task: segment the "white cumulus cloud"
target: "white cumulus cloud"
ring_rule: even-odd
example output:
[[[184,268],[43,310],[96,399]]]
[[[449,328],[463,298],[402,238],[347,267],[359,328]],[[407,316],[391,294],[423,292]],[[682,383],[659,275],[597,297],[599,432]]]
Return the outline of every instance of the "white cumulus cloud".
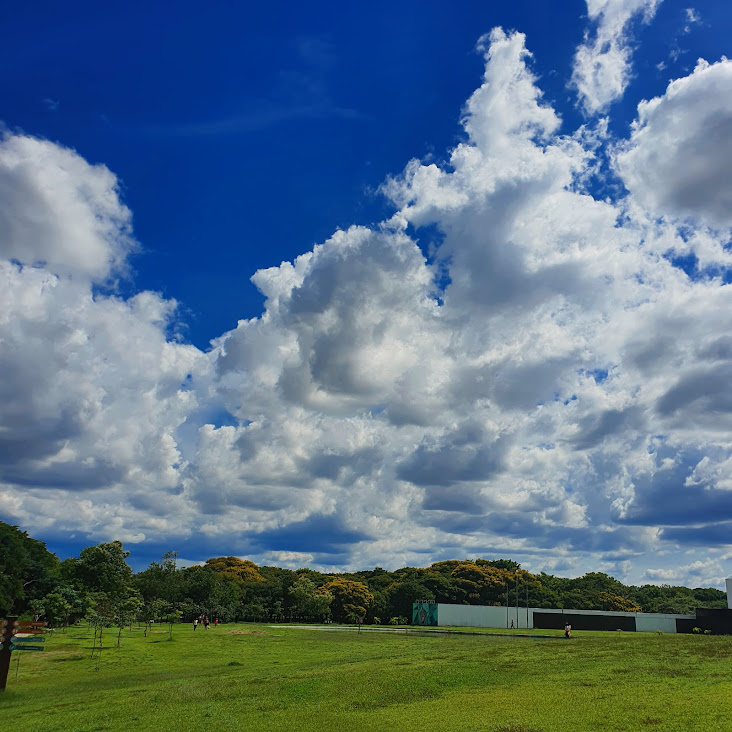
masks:
[[[103,165],[91,165],[73,151],[47,141],[24,135],[5,135],[0,141],[0,256],[28,265],[41,264],[53,274],[78,276],[100,283],[124,267],[126,257],[135,245],[131,232],[131,212],[119,200],[116,177]]]
[[[644,207],[654,214],[693,218],[710,226],[732,227],[732,61],[724,59],[714,65],[700,60],[692,74],[671,82],[664,95],[639,104],[638,115],[630,138],[617,155],[617,166],[625,184]]]
[[[731,543],[732,402],[728,394],[732,355],[728,326],[732,289],[725,284],[726,238],[707,223],[724,221],[723,167],[711,167],[708,201],[691,203],[653,146],[678,136],[668,155],[682,168],[685,155],[719,156],[721,141],[700,140],[698,121],[724,117],[727,62],[699,69],[641,108],[630,138],[623,143],[585,129],[562,136],[557,113],[541,97],[523,35],[496,29],[479,43],[487,64],[484,79],[463,110],[464,139],[442,164],[412,161],[383,185],[395,213],[377,227],[348,227],[294,260],[257,272],[252,279],[265,298],[262,314],[217,337],[206,355],[167,336],[176,305],[151,292],[127,299],[94,294],[92,283],[124,269],[125,255],[135,246],[113,174],[54,144],[6,137],[5,150],[23,149],[26,172],[4,176],[13,205],[6,205],[0,296],[0,508],[26,525],[135,542],[185,541],[188,557],[207,555],[212,547],[266,561],[307,562],[323,567],[398,566],[477,554],[512,555],[534,570],[577,572],[598,568],[641,580],[640,563],[663,555],[653,571],[669,571],[678,553],[706,547],[688,570]],[[632,195],[597,201],[585,187],[598,145],[617,145],[617,167]],[[594,3],[591,12],[623,31],[627,17],[655,5]],[[52,231],[38,244],[29,211],[49,199],[41,218]],[[68,222],[54,180],[82,214]],[[693,252],[701,269],[690,275],[676,259]],[[675,120],[663,122],[653,112],[672,104]],[[67,235],[72,225],[80,227],[78,248]]]
[[[603,112],[616,100],[622,96],[631,78],[631,22],[637,16],[642,16],[643,22],[648,23],[653,17],[662,0],[587,0],[588,17],[592,22],[592,30],[587,32],[583,43],[577,48],[573,64],[572,85],[576,88],[581,106],[586,113],[592,115]]]
[[[176,304],[144,291],[128,300],[94,293],[92,285],[124,270],[126,255],[136,246],[130,231],[130,211],[118,200],[116,176],[102,166],[91,166],[74,152],[51,143],[24,136],[8,136],[0,145],[0,291],[0,482],[13,506],[13,515],[21,519],[33,515],[63,524],[64,528],[117,533],[131,541],[145,538],[145,524],[155,527],[145,505],[155,506],[155,513],[170,510],[180,492],[183,461],[174,433],[198,401],[187,383],[191,376],[205,374],[208,365],[198,349],[167,340],[167,326],[173,317]]]

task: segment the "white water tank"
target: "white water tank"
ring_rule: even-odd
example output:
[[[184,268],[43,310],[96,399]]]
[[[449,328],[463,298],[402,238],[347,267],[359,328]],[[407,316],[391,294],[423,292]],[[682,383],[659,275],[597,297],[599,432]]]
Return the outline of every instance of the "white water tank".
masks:
[[[726,587],[728,607],[730,609],[732,609],[732,577],[726,578]]]

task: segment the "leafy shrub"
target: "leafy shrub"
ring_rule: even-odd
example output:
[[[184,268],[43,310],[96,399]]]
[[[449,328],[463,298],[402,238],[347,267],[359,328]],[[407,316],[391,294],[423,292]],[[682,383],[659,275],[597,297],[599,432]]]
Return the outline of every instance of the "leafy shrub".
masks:
[[[381,625],[381,619],[378,617],[374,616],[373,620],[373,624],[377,625]]]

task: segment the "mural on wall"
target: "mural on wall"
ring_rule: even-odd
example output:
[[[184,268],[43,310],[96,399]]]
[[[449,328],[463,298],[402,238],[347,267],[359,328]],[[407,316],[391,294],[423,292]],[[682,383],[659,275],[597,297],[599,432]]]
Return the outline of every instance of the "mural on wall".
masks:
[[[417,602],[413,604],[412,625],[429,626],[438,626],[438,605],[435,603]]]

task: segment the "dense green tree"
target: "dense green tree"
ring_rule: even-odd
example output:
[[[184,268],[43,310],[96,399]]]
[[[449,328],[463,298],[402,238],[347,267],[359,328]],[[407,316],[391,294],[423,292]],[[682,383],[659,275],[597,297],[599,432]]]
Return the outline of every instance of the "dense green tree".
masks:
[[[434,596],[431,591],[418,581],[417,577],[407,577],[406,579],[392,583],[386,591],[387,602],[386,611],[382,610],[383,616],[389,618],[396,616],[409,618],[411,621],[412,613],[413,603],[419,601],[434,602]]]
[[[30,610],[30,602],[35,599],[40,599],[57,588],[60,580],[59,568],[60,564],[58,557],[47,550],[45,543],[30,537],[27,532],[0,521],[0,616],[12,613],[21,614]]]
[[[694,614],[696,608],[698,604],[693,595],[692,591],[687,588],[679,587],[674,587],[674,592],[665,596],[659,601],[658,608],[658,612],[674,614]]]
[[[694,588],[692,591],[695,599],[698,603],[698,607],[722,609],[727,608],[727,597],[726,592],[713,588]]]
[[[34,614],[44,617],[50,627],[57,627],[68,624],[67,623],[73,607],[61,593],[56,592],[50,593],[43,598],[37,601],[32,601]]]
[[[236,580],[246,583],[259,583],[265,581],[261,574],[256,564],[248,560],[243,560],[237,557],[230,556],[207,559],[205,566],[214,571],[224,574],[227,578]]]
[[[222,623],[234,620],[241,615],[241,610],[245,600],[246,589],[240,580],[204,566],[193,566],[182,570],[180,605],[187,620],[202,614],[206,615],[212,619],[218,618]]]
[[[641,612],[641,607],[633,602],[613,593],[605,592],[600,592],[598,596],[599,609],[607,611],[634,612]]]
[[[664,596],[664,591],[660,586],[652,585],[645,585],[640,587],[632,586],[628,588],[628,598],[632,601],[641,606],[643,612],[658,612],[658,607]]]
[[[297,616],[310,620],[321,621],[327,617],[330,611],[330,606],[334,596],[324,589],[316,587],[312,580],[302,574],[290,587],[288,591],[292,600],[292,610]]]
[[[457,566],[463,562],[459,560],[445,560],[443,561],[437,562],[430,565],[429,569],[436,572],[447,575],[451,575],[453,571]],[[468,561],[467,559],[462,561]]]
[[[129,555],[119,540],[107,543],[103,543],[81,550],[79,557],[71,566],[71,575],[76,584],[89,592],[104,593],[113,604],[123,600],[136,593],[133,580],[133,573],[126,560]]]
[[[626,588],[626,596],[635,603],[642,607],[643,612],[663,612],[685,614],[693,614],[697,608],[727,608],[726,593],[714,588],[698,588],[692,589],[680,586],[660,585],[641,585]]]
[[[24,581],[27,564],[27,554],[24,546],[27,535],[16,527],[0,522],[0,615],[4,616],[11,613],[16,605],[20,604],[25,599],[24,586]]]
[[[252,622],[257,622],[265,620],[268,616],[270,612],[260,600],[255,600],[246,603],[241,609],[242,619]]]
[[[485,605],[500,604],[505,594],[508,580],[510,576],[508,572],[486,565],[479,565],[473,562],[466,561],[457,565],[451,573],[452,580],[462,589],[469,604],[481,604]]]
[[[339,622],[352,621],[358,617],[364,617],[373,603],[375,597],[363,583],[337,577],[323,586],[323,589],[332,595],[331,612],[334,619]]]
[[[592,572],[577,578],[569,579],[546,576],[547,582],[556,592],[559,598],[560,607],[578,609],[601,610],[605,604],[600,595],[613,595],[633,603],[634,601],[628,588],[612,577],[604,573]],[[544,582],[544,575],[540,580]]]
[[[390,605],[386,591],[378,590],[373,591],[374,600],[367,615],[371,619],[378,618],[386,622],[391,616],[389,612]]]
[[[521,568],[521,564],[513,560],[503,559],[493,560],[479,559],[474,560],[478,566],[488,566],[514,573]]]
[[[292,598],[289,592],[290,587],[296,582],[300,575],[292,570],[271,566],[260,566],[259,571],[265,581],[261,583],[253,583],[246,586],[246,603],[253,603],[252,608],[261,605],[265,610],[265,618],[276,612],[288,617],[293,613]],[[322,587],[322,583],[319,578],[314,584]]]
[[[170,602],[179,602],[183,600],[183,574],[177,568],[173,553],[169,552],[162,557],[161,562],[152,562],[147,569],[134,575],[134,584],[145,602],[156,598],[163,598]]]
[[[66,624],[71,624],[76,620],[83,617],[86,612],[85,595],[64,582],[57,586],[55,593],[60,595],[69,606],[69,611],[65,619]]]
[[[223,581],[222,577],[200,565],[195,565],[182,570],[182,592],[185,597],[196,609],[195,616],[207,610],[209,600],[215,593],[215,587],[219,581]]]
[[[420,578],[420,582],[432,595],[436,603],[462,604],[466,596],[466,591],[456,583],[453,577],[449,575],[444,575],[429,568],[421,571]]]

